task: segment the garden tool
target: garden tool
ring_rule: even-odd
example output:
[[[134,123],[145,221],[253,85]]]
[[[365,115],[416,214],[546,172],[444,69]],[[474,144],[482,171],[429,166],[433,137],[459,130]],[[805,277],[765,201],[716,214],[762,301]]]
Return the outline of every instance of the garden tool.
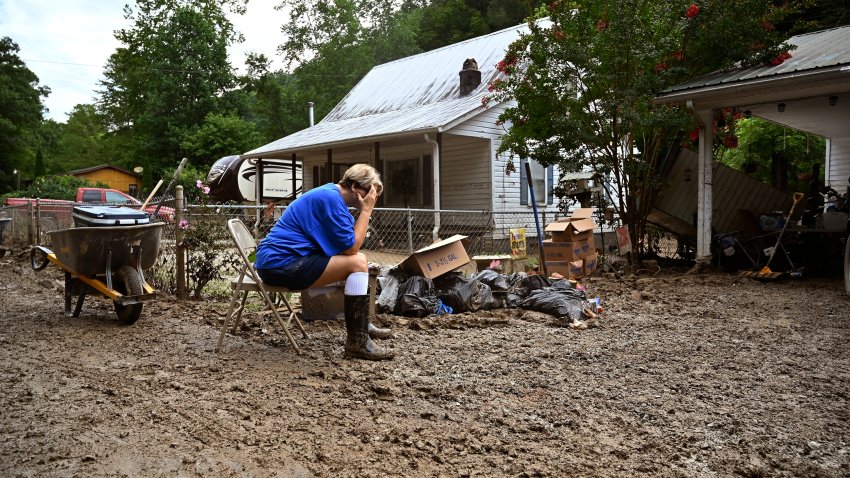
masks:
[[[530,165],[527,161],[525,164],[526,173],[526,177],[531,198],[536,227],[538,241],[539,245],[540,267],[543,272],[544,277],[548,277],[548,273],[545,260],[544,246],[540,223],[538,218],[537,205],[534,191]]]
[[[791,221],[791,217],[793,217],[795,209],[805,196],[802,192],[795,192],[793,196],[793,203],[787,219],[784,224],[778,236],[775,244],[771,249],[770,254],[764,266],[759,270],[751,272],[745,272],[743,275],[762,281],[774,281],[784,276],[784,272],[777,272],[770,269],[770,265],[778,248],[782,248],[781,242],[788,225]],[[792,271],[795,267],[787,253],[783,249]]]

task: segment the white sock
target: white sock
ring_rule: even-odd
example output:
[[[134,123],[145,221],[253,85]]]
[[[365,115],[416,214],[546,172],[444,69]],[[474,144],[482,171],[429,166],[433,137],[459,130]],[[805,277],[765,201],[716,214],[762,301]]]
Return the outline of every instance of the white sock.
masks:
[[[368,272],[355,272],[348,276],[345,283],[344,295],[354,296],[367,295],[368,289],[369,276]]]

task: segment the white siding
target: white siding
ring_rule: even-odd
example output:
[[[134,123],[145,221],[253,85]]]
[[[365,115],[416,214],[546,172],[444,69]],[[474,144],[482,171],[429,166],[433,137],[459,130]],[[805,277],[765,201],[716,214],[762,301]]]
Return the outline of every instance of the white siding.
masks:
[[[504,133],[502,126],[496,124],[500,114],[506,109],[507,105],[503,104],[499,104],[491,108],[486,109],[481,109],[481,113],[453,127],[448,131],[452,134],[478,137],[482,138],[495,139],[501,138]]]
[[[830,148],[829,159],[829,164],[826,171],[826,185],[831,187],[836,190],[839,194],[844,194],[850,186],[847,179],[850,178],[850,138],[834,138],[829,141]]]
[[[490,141],[485,139],[448,135],[443,135],[441,163],[441,197],[442,209],[477,210],[490,209],[492,195],[490,177]]]

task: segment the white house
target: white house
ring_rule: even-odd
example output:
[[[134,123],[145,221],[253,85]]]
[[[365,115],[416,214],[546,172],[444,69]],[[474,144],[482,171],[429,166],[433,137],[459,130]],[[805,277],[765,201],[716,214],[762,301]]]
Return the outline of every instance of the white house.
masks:
[[[495,65],[503,59],[507,48],[527,27],[521,25],[374,67],[320,123],[243,154],[243,158],[299,160],[304,166],[303,183],[305,191],[324,183],[338,180],[349,164],[370,163],[382,174],[385,190],[377,206],[391,208],[493,211],[498,222],[500,212],[533,212],[525,179],[524,158],[510,158],[496,153],[504,131],[496,120],[507,105],[490,102],[487,108],[481,107],[488,85],[500,76]],[[556,167],[544,168],[531,160],[534,193],[539,211],[557,211],[552,191],[559,174]]]

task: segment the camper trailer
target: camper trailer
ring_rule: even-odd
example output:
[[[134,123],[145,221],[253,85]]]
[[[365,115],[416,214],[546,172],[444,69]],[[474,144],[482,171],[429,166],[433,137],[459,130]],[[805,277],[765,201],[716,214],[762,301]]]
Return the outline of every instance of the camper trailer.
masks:
[[[214,163],[207,177],[207,182],[210,187],[210,198],[219,201],[234,201],[242,203],[257,203],[257,181],[258,173],[262,179],[261,184],[262,190],[260,202],[291,200],[302,192],[302,173],[303,167],[300,161],[277,159],[243,159],[239,155],[223,157]]]

